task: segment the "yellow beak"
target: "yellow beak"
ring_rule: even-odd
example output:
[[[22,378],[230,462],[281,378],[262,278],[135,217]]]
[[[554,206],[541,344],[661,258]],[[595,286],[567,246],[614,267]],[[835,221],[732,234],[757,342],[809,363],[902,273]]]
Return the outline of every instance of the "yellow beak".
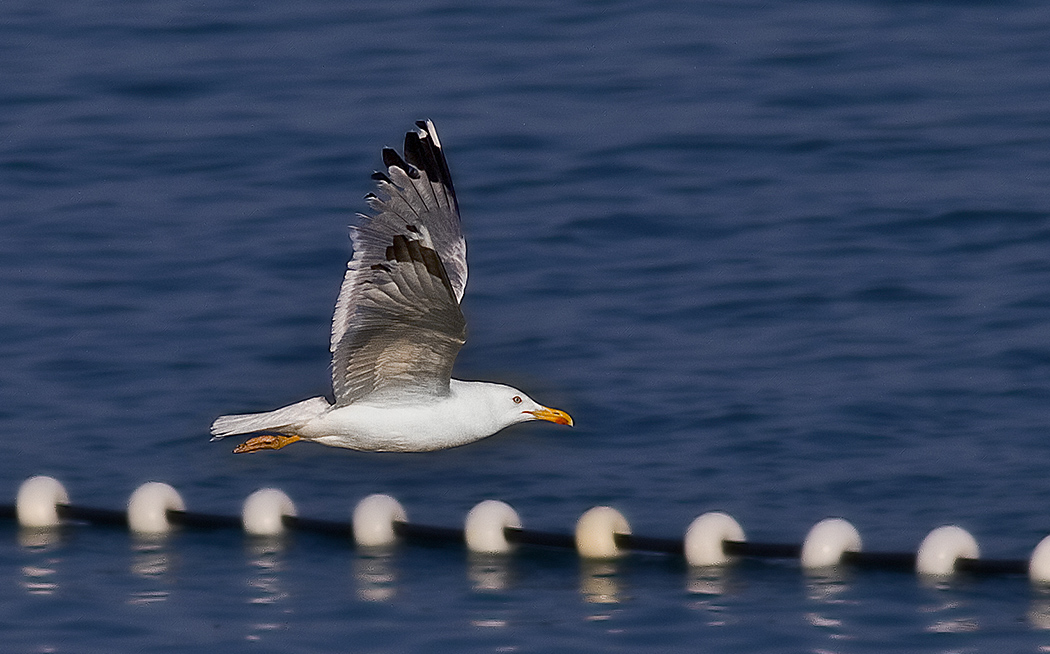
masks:
[[[542,407],[533,411],[524,411],[524,413],[531,414],[535,419],[549,421],[558,424],[573,426],[573,420],[566,412],[559,410],[546,407]]]

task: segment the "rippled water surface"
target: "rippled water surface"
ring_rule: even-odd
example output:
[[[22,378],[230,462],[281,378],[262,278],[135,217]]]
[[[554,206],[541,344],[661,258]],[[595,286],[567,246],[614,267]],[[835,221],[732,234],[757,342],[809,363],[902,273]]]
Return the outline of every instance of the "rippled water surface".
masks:
[[[420,523],[454,526],[483,498],[508,501],[531,528],[568,533],[582,511],[600,503],[618,507],[639,534],[678,537],[692,518],[708,510],[728,510],[755,541],[798,542],[820,518],[842,515],[858,527],[868,550],[913,550],[931,528],[952,522],[972,531],[986,557],[1025,559],[1050,527],[1050,76],[1050,9],[1022,2],[574,3],[364,3],[311,0],[270,7],[235,2],[49,3],[6,0],[0,14],[0,412],[0,485],[11,499],[26,476],[46,473],[63,481],[76,504],[119,509],[139,483],[159,479],[177,487],[191,509],[234,515],[247,494],[263,485],[285,489],[305,516],[345,520],[360,497],[393,493]],[[478,561],[455,547],[404,547],[385,553],[356,551],[341,541],[303,534],[277,544],[252,542],[233,532],[187,530],[158,543],[134,540],[120,529],[75,527],[53,536],[23,533],[0,522],[0,633],[10,651],[462,651],[1044,651],[1050,644],[1050,598],[1020,577],[966,578],[937,587],[902,572],[850,571],[835,577],[803,577],[794,562],[747,562],[724,571],[691,571],[675,558],[636,555],[614,565],[583,565],[570,553],[530,549],[504,561]],[[439,124],[464,215],[472,271],[465,301],[471,336],[457,363],[458,377],[508,381],[575,416],[576,429],[524,424],[474,445],[429,455],[365,454],[306,445],[245,457],[207,439],[215,415],[273,408],[328,391],[328,321],[349,252],[345,226],[363,205],[382,145],[395,145],[421,116]]]

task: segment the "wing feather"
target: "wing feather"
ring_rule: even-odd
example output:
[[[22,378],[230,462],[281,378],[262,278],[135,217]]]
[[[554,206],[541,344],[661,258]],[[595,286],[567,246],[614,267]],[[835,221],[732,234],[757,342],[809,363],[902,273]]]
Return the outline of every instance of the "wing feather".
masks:
[[[383,149],[383,161],[388,170],[373,174],[378,189],[365,197],[372,214],[362,214],[350,233],[355,255],[350,260],[336,306],[332,329],[333,381],[337,407],[366,398],[381,398],[385,393],[433,395],[448,394],[452,365],[465,339],[465,321],[459,306],[467,279],[466,251],[452,179],[432,121],[417,122],[417,130],[406,134],[404,156],[391,149]]]

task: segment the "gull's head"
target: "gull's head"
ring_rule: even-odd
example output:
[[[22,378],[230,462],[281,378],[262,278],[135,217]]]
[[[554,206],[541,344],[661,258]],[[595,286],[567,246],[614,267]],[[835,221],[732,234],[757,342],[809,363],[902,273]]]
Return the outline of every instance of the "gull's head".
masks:
[[[564,425],[573,426],[573,421],[570,415],[563,411],[541,405],[516,389],[511,388],[510,402],[519,411],[520,417],[518,421],[542,420]]]
[[[485,402],[492,414],[493,418],[500,428],[522,422],[537,420],[542,420],[564,425],[573,426],[573,420],[566,412],[545,406],[540,404],[518,389],[501,384],[479,383],[477,390],[485,394]]]

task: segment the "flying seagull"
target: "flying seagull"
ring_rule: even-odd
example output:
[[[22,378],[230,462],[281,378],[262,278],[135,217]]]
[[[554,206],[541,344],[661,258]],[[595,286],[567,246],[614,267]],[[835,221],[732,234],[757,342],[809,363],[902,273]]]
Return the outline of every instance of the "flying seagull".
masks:
[[[416,130],[406,133],[403,156],[388,147],[381,152],[387,171],[372,174],[379,191],[365,196],[372,213],[359,215],[358,223],[350,228],[353,251],[334,312],[331,342],[334,404],[319,396],[269,412],[220,416],[211,427],[212,440],[262,431],[236,448],[235,453],[277,449],[301,440],[364,451],[423,452],[455,447],[485,438],[513,424],[538,419],[572,426],[572,418],[563,411],[542,406],[518,389],[503,384],[450,379],[454,361],[465,340],[465,321],[460,305],[467,279],[466,246],[461,230],[458,206],[449,170],[434,124],[430,120],[416,122]]]

